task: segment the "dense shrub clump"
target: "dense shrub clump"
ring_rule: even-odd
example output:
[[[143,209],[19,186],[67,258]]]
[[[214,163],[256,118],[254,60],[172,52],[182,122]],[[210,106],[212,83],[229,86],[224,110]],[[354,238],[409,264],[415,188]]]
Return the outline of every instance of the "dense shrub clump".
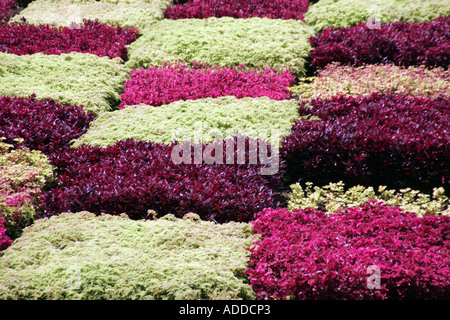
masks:
[[[291,191],[288,196],[287,208],[290,210],[311,208],[330,213],[350,207],[356,207],[369,200],[379,200],[391,206],[396,206],[406,211],[413,212],[421,216],[428,214],[441,214],[450,215],[450,200],[445,194],[444,187],[434,188],[432,194],[427,194],[408,188],[398,190],[392,189],[387,189],[386,186],[379,186],[378,188],[361,186],[361,185],[346,188],[344,183],[341,181],[320,187],[307,182],[304,187],[298,183],[291,185]]]
[[[435,19],[442,15],[450,15],[450,7],[446,0],[342,0],[320,0],[311,5],[305,15],[305,21],[318,32],[319,31],[328,27],[342,28],[358,25],[361,21],[366,23],[373,28],[378,28],[380,23],[389,23],[399,21],[418,23]]]
[[[75,52],[58,55],[47,55],[43,53],[37,53],[30,55],[18,55],[0,52],[0,95],[28,97],[34,93],[38,99],[50,98],[61,104],[82,106],[85,111],[98,113],[111,110],[118,107],[120,99],[120,92],[130,71],[124,67],[121,58],[111,59],[107,57],[100,57],[92,54]]]
[[[90,122],[94,119],[94,113],[85,113],[80,106],[69,106],[58,103],[51,99],[38,100],[33,94],[30,98],[12,97],[0,97],[0,137],[5,137],[7,143],[16,144],[14,139],[23,139],[22,145],[33,150],[38,150],[47,155],[60,152],[71,145],[71,141],[79,137],[86,132]]]
[[[137,30],[111,26],[94,21],[86,20],[78,28],[68,27],[58,27],[51,25],[44,25],[20,24],[16,23],[0,25],[0,51],[20,55],[30,54],[41,52],[48,54],[58,54],[74,52],[91,53],[100,56],[106,56],[112,58],[120,58],[125,62],[127,59],[127,45],[136,40],[139,34]]]
[[[344,300],[377,299],[448,299],[450,295],[450,268],[450,252],[448,247],[450,224],[450,216],[427,215],[422,218],[412,213],[374,201],[328,215],[321,211],[310,209],[290,211],[286,209],[267,209],[259,213],[252,227],[263,238],[252,246],[248,272],[251,285],[258,299],[323,299]],[[377,284],[375,273],[378,269],[380,280]]]
[[[445,16],[429,22],[417,23],[395,22],[381,25],[378,29],[373,29],[364,24],[351,27],[336,29],[332,27],[325,29],[316,36],[309,38],[313,48],[310,54],[312,67],[321,68],[332,62],[337,62],[347,65],[359,66],[363,64],[387,64],[391,63],[402,66],[421,65],[428,67],[440,67],[447,68],[450,61],[450,16]]]
[[[5,251],[0,261],[0,299],[51,300],[185,300],[230,300],[255,299],[244,273],[246,266],[246,249],[254,240],[250,224],[236,223],[219,224],[187,218],[177,219],[169,215],[150,221],[135,221],[121,217],[108,215],[96,216],[91,213],[82,212],[78,213],[65,213],[60,216],[37,220],[16,242]]]
[[[210,66],[193,62],[193,67],[189,68],[186,64],[178,64],[174,65],[166,64],[160,67],[154,66],[147,69],[141,68],[131,72],[131,78],[125,83],[124,92],[121,96],[122,101],[121,106],[144,104],[158,106],[180,100],[191,100],[232,95],[238,98],[249,97],[259,97],[266,96],[272,99],[279,100],[290,99],[291,93],[287,88],[293,85],[296,78],[287,71],[277,72],[276,70],[268,68],[264,70],[245,70],[244,65],[237,68]]]
[[[164,13],[165,18],[170,19],[183,19],[196,18],[200,19],[212,17],[223,17],[227,16],[237,18],[265,17],[273,19],[291,19],[304,20],[304,13],[308,10],[309,4],[309,0],[219,0],[212,0],[208,1],[200,0],[194,0],[181,4],[167,7]]]
[[[256,98],[238,98],[231,96],[201,99],[197,100],[179,101],[158,107],[143,105],[130,106],[123,109],[111,112],[103,113],[90,123],[89,130],[73,143],[75,147],[83,143],[101,146],[107,146],[121,140],[130,138],[166,144],[188,140],[207,143],[213,141],[236,136],[237,131],[243,135],[254,138],[264,138],[279,143],[283,135],[287,135],[295,120],[299,118],[298,111],[298,105],[294,99],[278,101],[266,97]]]
[[[12,149],[13,146],[0,141],[0,214],[4,220],[2,227],[6,228],[6,234],[13,239],[17,238],[21,233],[23,228],[31,224],[36,213],[37,203],[44,186],[51,182],[53,178],[53,168],[50,164],[46,156],[40,152],[35,150],[31,151],[27,148],[20,147]]]
[[[376,92],[385,93],[394,93],[415,96],[422,96],[434,98],[443,95],[450,98],[450,72],[441,68],[434,68],[430,69],[423,66],[417,66],[401,67],[390,64],[384,65],[365,65],[357,67],[349,66],[343,66],[338,63],[330,63],[322,69],[318,71],[317,77],[312,77],[294,87],[289,88],[296,96],[302,100],[310,100],[316,98],[327,99],[339,95],[347,95],[352,96],[369,95]]]
[[[230,17],[216,18],[204,19],[188,19],[170,20],[166,19],[155,23],[145,33],[129,46],[129,59],[126,64],[132,69],[137,69],[141,67],[161,66],[164,62],[171,63],[190,63],[194,62],[205,63],[222,67],[244,65],[248,68],[287,68],[295,75],[301,75],[306,73],[305,65],[311,48],[308,38],[313,35],[313,31],[301,21],[263,18],[236,19]]]
[[[315,99],[300,104],[300,116],[312,115],[322,119],[315,121],[297,121],[293,126],[291,135],[284,137],[280,152],[282,159],[286,162],[287,178],[295,182],[311,182],[321,185],[341,180],[350,186],[357,184],[368,185],[385,185],[396,188],[411,187],[422,191],[438,186],[448,186],[450,182],[450,117],[449,100],[441,97],[435,99],[419,97],[412,97],[390,94],[384,95],[376,93],[369,96],[357,97],[338,96],[330,99]]]
[[[148,210],[154,210],[162,214],[171,213],[179,217],[187,212],[196,212],[203,220],[213,220],[218,222],[237,221],[250,221],[254,214],[266,207],[271,207],[277,204],[274,190],[281,187],[282,168],[271,176],[262,175],[262,169],[268,167],[272,163],[258,160],[253,165],[250,160],[250,141],[257,141],[238,137],[227,143],[235,150],[229,153],[226,142],[221,141],[214,145],[193,145],[182,155],[190,158],[182,162],[171,156],[176,144],[164,145],[144,141],[122,140],[113,145],[104,148],[85,145],[64,152],[51,160],[58,169],[58,186],[43,195],[42,200],[44,216],[56,215],[62,212],[76,212],[86,210],[94,213],[127,214],[132,218],[148,218]],[[231,164],[226,155],[234,157],[234,164]],[[240,144],[243,140],[245,149]],[[266,146],[269,153],[270,148]]]

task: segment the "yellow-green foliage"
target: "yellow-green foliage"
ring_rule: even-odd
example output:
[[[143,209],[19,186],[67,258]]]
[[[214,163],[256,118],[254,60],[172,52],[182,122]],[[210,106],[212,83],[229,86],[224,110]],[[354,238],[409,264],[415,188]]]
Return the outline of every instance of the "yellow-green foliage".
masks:
[[[75,147],[83,143],[102,146],[113,144],[119,140],[130,138],[168,144],[174,141],[180,141],[191,140],[197,143],[200,139],[205,143],[235,136],[237,132],[250,137],[259,138],[267,137],[269,142],[278,135],[280,139],[284,135],[288,134],[294,122],[298,117],[298,105],[295,100],[287,100],[277,101],[266,97],[256,98],[245,98],[239,99],[233,96],[195,100],[179,101],[158,107],[143,105],[129,106],[118,111],[102,113],[98,118],[91,123],[87,132],[73,143]]]
[[[10,237],[15,238],[19,236],[23,228],[31,223],[36,212],[35,202],[45,185],[53,180],[53,168],[50,164],[46,156],[40,152],[35,150],[31,151],[27,148],[22,148],[12,149],[12,145],[1,142],[5,139],[0,139],[0,213],[6,221],[6,228]]]
[[[79,213],[65,213],[54,217],[37,220],[32,226],[25,229],[23,235],[8,248],[0,260],[0,299],[65,299],[70,300],[87,299],[132,300],[155,299],[188,299],[192,300],[207,299],[254,299],[253,292],[243,272],[247,267],[247,249],[255,240],[250,224],[238,223],[217,224],[192,218],[178,219],[171,215],[148,221],[135,221],[122,216],[103,215],[99,216],[86,212]]]
[[[310,100],[316,98],[326,99],[339,95],[358,96],[365,95],[369,95],[375,92],[386,93],[395,93],[414,96],[425,96],[434,98],[440,95],[444,95],[450,97],[450,72],[441,68],[428,69],[423,66],[418,66],[403,67],[392,65],[366,65],[358,67],[346,66],[342,66],[337,63],[331,63],[321,70],[317,77],[306,78],[296,86],[289,89],[302,100]]]
[[[289,194],[288,209],[291,210],[309,207],[331,213],[347,207],[355,207],[368,200],[380,200],[386,203],[387,205],[398,206],[406,211],[414,212],[422,216],[424,213],[450,215],[449,200],[445,195],[445,188],[435,188],[432,195],[425,194],[418,191],[407,188],[399,190],[389,190],[384,186],[380,186],[377,191],[372,187],[356,186],[346,189],[343,182],[337,183],[331,183],[322,187],[315,186],[311,183],[306,183],[305,189],[299,183],[291,185],[291,193]]]
[[[29,23],[38,24],[53,24],[67,26],[73,23],[81,24],[83,19],[98,20],[101,22],[126,27],[135,27],[142,31],[147,28],[151,27],[152,23],[156,21],[164,18],[163,14],[164,10],[173,1],[169,0],[160,0],[112,1],[104,0],[100,1],[92,0],[34,0],[27,7],[12,19],[12,21],[19,21],[24,17]]]
[[[231,66],[243,64],[250,68],[267,67],[287,67],[295,74],[305,74],[305,61],[311,49],[308,39],[313,33],[311,28],[305,25],[302,21],[261,18],[239,19],[228,17],[221,18],[197,19],[163,20],[156,23],[142,36],[129,46],[129,58],[127,65],[134,69],[156,65],[161,65],[165,62],[174,63],[178,61],[187,63],[194,62],[208,63],[223,66]]]
[[[370,25],[376,29],[378,23],[388,23],[397,21],[416,22],[420,22],[429,21],[437,18],[441,15],[450,15],[450,6],[448,0],[320,0],[316,3],[311,5],[305,15],[305,20],[307,24],[313,27],[316,32],[330,26],[339,28],[357,25],[359,21],[365,22],[369,21]]]
[[[83,105],[85,111],[92,111],[96,113],[111,110],[119,104],[121,93],[129,72],[124,66],[120,58],[112,59],[91,54],[74,52],[69,54],[51,55],[40,53],[22,56],[0,52],[0,95],[22,96],[27,97],[34,93],[39,98],[51,98],[60,103],[71,105]]]

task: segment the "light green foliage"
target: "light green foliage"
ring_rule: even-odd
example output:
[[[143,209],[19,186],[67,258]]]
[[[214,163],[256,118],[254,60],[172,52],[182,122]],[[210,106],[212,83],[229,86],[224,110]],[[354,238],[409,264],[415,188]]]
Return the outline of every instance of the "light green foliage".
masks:
[[[22,148],[12,149],[11,145],[1,142],[4,139],[0,139],[0,213],[6,221],[6,228],[10,237],[15,238],[20,235],[21,229],[32,222],[35,212],[35,200],[40,194],[43,187],[48,183],[53,180],[53,168],[50,164],[46,156],[40,152],[35,150],[31,151],[27,148]]]
[[[232,66],[243,64],[250,68],[269,67],[289,68],[295,74],[305,74],[305,60],[308,56],[311,49],[308,39],[313,33],[311,28],[306,26],[302,21],[261,18],[239,19],[224,17],[222,18],[196,19],[164,20],[158,22],[142,36],[129,46],[129,58],[127,65],[134,69],[141,67],[147,68],[153,65],[161,65],[165,62],[173,63],[177,61],[186,63],[195,62],[209,63],[221,66]]]
[[[218,98],[209,98],[196,100],[178,101],[158,107],[143,105],[129,106],[118,111],[103,113],[91,123],[87,132],[73,143],[75,147],[83,143],[102,146],[113,144],[119,140],[130,138],[168,144],[174,141],[182,141],[191,140],[197,143],[200,139],[205,143],[235,136],[237,132],[250,137],[259,138],[267,137],[270,143],[278,135],[280,139],[284,135],[288,134],[294,122],[298,117],[298,105],[294,99],[278,101],[266,97],[256,98],[245,98],[239,99],[233,96],[226,96]]]
[[[292,210],[309,207],[331,213],[347,207],[355,207],[368,200],[380,200],[391,206],[398,206],[406,211],[414,212],[423,217],[425,213],[450,215],[449,200],[445,195],[445,188],[435,188],[432,195],[425,194],[418,191],[407,188],[399,190],[389,190],[384,186],[380,186],[377,191],[372,187],[356,186],[346,189],[343,182],[337,183],[331,183],[322,187],[315,186],[311,183],[306,183],[305,189],[298,183],[291,185],[291,193],[289,194],[288,209]]]
[[[244,273],[247,261],[247,249],[255,240],[250,224],[233,222],[225,224],[216,224],[191,218],[179,219],[171,215],[148,221],[141,220],[135,221],[123,216],[103,215],[99,216],[86,212],[64,213],[58,216],[38,220],[30,227],[26,228],[22,236],[5,251],[0,261],[0,299],[65,299],[69,300],[90,299],[127,300],[164,299],[211,300],[254,299],[253,293]]]
[[[440,95],[444,95],[450,97],[450,72],[441,68],[428,69],[423,66],[411,66],[407,68],[393,65],[367,65],[358,67],[346,66],[342,66],[337,63],[333,63],[328,65],[320,71],[317,77],[307,78],[297,86],[289,89],[302,100],[310,100],[316,98],[325,99],[340,95],[356,96],[365,95],[369,95],[375,92],[386,93],[390,92],[395,93],[413,96],[425,96],[434,98]]]
[[[397,21],[414,22],[420,22],[429,21],[437,18],[441,15],[450,15],[450,6],[448,0],[320,0],[316,3],[311,5],[305,15],[305,20],[307,24],[313,27],[316,32],[330,26],[337,28],[347,27],[357,25],[359,21],[368,22],[374,27],[379,23],[389,23]]]
[[[129,72],[124,66],[120,58],[112,59],[91,54],[74,52],[69,54],[53,55],[48,55],[41,53],[21,56],[0,52],[0,95],[7,95],[28,97],[35,92],[37,98],[51,98],[60,103],[71,105],[83,105],[85,111],[92,111],[96,113],[111,110],[119,104],[121,93]]]
[[[81,24],[83,19],[98,20],[101,22],[124,27],[135,27],[142,31],[143,30],[150,27],[155,21],[164,19],[163,13],[164,9],[173,1],[169,0],[148,0],[126,1],[110,1],[104,0],[100,1],[92,0],[35,0],[29,4],[26,8],[13,18],[12,21],[19,21],[23,16],[29,23],[38,24],[52,24],[68,26],[72,23]]]

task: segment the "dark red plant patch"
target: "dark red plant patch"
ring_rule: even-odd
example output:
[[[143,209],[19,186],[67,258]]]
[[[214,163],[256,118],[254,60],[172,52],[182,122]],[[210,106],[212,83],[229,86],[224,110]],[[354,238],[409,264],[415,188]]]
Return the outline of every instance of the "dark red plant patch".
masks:
[[[7,23],[12,16],[16,14],[18,5],[17,0],[0,0],[0,25],[4,23]]]
[[[6,233],[7,229],[6,231],[5,225],[6,221],[3,219],[2,218],[0,214],[0,252],[4,250],[12,244],[12,241]]]
[[[129,139],[104,148],[85,145],[64,151],[51,159],[52,164],[58,168],[58,187],[44,194],[41,200],[43,207],[43,217],[66,212],[76,212],[85,210],[95,213],[119,214],[126,213],[131,218],[148,218],[147,214],[148,210],[154,210],[161,215],[169,213],[181,217],[188,212],[196,212],[202,219],[219,222],[234,221],[250,221],[254,214],[264,208],[276,205],[274,198],[274,189],[281,186],[281,171],[277,174],[269,177],[260,175],[260,169],[266,165],[260,163],[250,164],[248,150],[246,152],[246,161],[242,164],[238,164],[236,151],[234,164],[226,164],[226,144],[221,140],[224,149],[223,164],[208,164],[205,160],[199,164],[176,164],[171,156],[174,145],[166,145]],[[236,138],[233,142],[235,152],[238,148]],[[192,146],[191,150],[194,155],[197,149]],[[204,150],[208,145],[199,145]],[[250,140],[247,138],[245,142],[247,146]]]
[[[240,18],[263,17],[274,19],[289,19],[304,20],[304,13],[308,10],[310,2],[307,0],[195,0],[191,1],[180,1],[183,3],[167,7],[163,15],[168,19],[178,19],[197,18],[201,19],[211,17],[228,17]]]
[[[340,62],[341,64],[359,66],[363,64],[386,64],[391,63],[402,66],[423,65],[430,67],[439,67],[448,68],[450,60],[450,16],[445,16],[430,22],[417,23],[397,22],[386,24],[382,24],[380,28],[373,29],[364,24],[352,27],[342,28],[337,28],[330,27],[323,30],[316,36],[309,38],[313,48],[310,54],[311,66],[321,68],[332,62]]]
[[[329,99],[315,99],[309,102],[300,103],[300,116],[316,116],[323,120],[303,120],[295,122],[290,135],[283,139],[280,151],[281,158],[286,164],[286,173],[291,182],[312,182],[321,185],[342,180],[349,186],[358,184],[369,185],[385,185],[397,188],[410,187],[424,190],[439,186],[449,187],[450,181],[450,105],[448,99],[441,97],[436,99],[375,93],[370,96],[360,97],[349,97],[339,96]]]
[[[36,25],[21,23],[12,23],[0,25],[0,51],[20,55],[25,55],[40,52],[47,54],[60,54],[74,52],[89,53],[97,55],[102,57],[107,56],[111,58],[121,57],[126,62],[128,52],[127,45],[133,42],[138,38],[139,34],[138,30],[134,28],[125,28],[118,26],[110,26],[97,21],[85,20],[80,27],[60,27],[52,25]]]
[[[6,137],[5,142],[11,144],[18,144],[14,139],[24,139],[22,146],[41,151],[45,154],[49,155],[53,153],[57,153],[70,146],[72,140],[81,136],[87,129],[90,123],[95,117],[93,113],[86,114],[81,106],[68,106],[57,103],[51,99],[38,100],[33,94],[30,98],[0,96],[0,137]]]
[[[406,212],[398,208],[371,201],[358,207],[339,211],[333,214],[326,214],[319,210],[309,209],[291,212],[286,209],[267,209],[257,214],[257,218],[253,225],[255,232],[263,236],[251,249],[249,268],[246,272],[257,297],[261,299],[337,300],[406,299],[450,299],[450,217],[429,215],[421,218],[414,213]]]

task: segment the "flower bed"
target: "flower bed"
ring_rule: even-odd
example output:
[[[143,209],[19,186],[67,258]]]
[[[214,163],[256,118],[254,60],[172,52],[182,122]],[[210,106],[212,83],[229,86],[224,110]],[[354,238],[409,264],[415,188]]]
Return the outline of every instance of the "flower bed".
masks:
[[[129,72],[124,66],[120,58],[112,59],[108,57],[99,57],[92,54],[75,52],[58,55],[48,55],[41,53],[21,56],[0,52],[0,83],[0,95],[28,97],[34,94],[40,99],[50,98],[61,104],[82,106],[85,111],[98,113],[118,108],[120,98],[120,94]]]
[[[231,95],[238,98],[249,97],[259,97],[266,96],[272,99],[279,100],[290,99],[291,93],[287,88],[294,84],[295,78],[289,71],[283,71],[279,73],[275,70],[268,68],[264,70],[246,70],[242,65],[238,69],[226,67],[209,66],[193,62],[193,67],[189,68],[184,64],[178,64],[174,65],[166,64],[160,67],[154,66],[147,69],[132,70],[129,80],[125,83],[124,92],[121,96],[121,108],[130,105],[144,104],[158,106],[180,100],[193,100],[205,98],[214,98]]]
[[[309,37],[313,35],[312,29],[305,25],[302,21],[261,18],[237,19],[229,17],[222,18],[163,20],[157,22],[144,34],[129,46],[129,59],[126,64],[132,69],[137,69],[141,67],[148,68],[156,65],[160,66],[164,63],[190,63],[194,62],[205,63],[222,67],[244,65],[249,68],[287,68],[295,75],[305,74],[305,65],[311,46],[308,41]]]
[[[197,18],[199,19],[213,17],[223,17],[227,16],[237,18],[265,17],[273,19],[289,19],[304,20],[304,13],[308,10],[309,4],[309,0],[219,0],[212,0],[208,1],[200,0],[194,0],[185,3],[167,7],[164,12],[165,19],[184,19]]]
[[[310,39],[313,49],[310,54],[311,65],[317,68],[322,68],[332,62],[338,62],[344,65],[359,66],[363,64],[393,64],[402,66],[423,65],[430,68],[439,67],[448,68],[450,60],[450,42],[449,38],[450,32],[450,16],[445,16],[429,22],[417,23],[395,22],[381,25],[379,29],[373,29],[364,24],[352,27],[336,29],[332,27],[325,29]]]
[[[287,166],[286,173],[290,181],[311,182],[322,185],[332,182],[343,181],[350,186],[355,184],[370,185],[385,185],[396,188],[409,187],[419,189],[440,186],[448,187],[450,180],[449,161],[450,137],[449,133],[450,113],[448,99],[442,98],[435,99],[394,95],[382,95],[377,93],[370,96],[356,97],[339,96],[329,99],[317,99],[301,103],[300,112],[302,116],[313,115],[323,120],[315,121],[297,121],[293,126],[291,135],[285,137],[280,153]]]
[[[293,212],[283,209],[267,209],[258,214],[257,220],[253,224],[253,229],[263,238],[251,247],[250,267],[246,272],[250,277],[250,282],[258,299],[284,299],[319,300],[324,299],[343,300],[400,299],[448,299],[450,290],[449,277],[450,252],[448,248],[448,231],[450,227],[450,216],[427,216],[420,218],[414,213],[406,212],[396,207],[391,207],[375,202],[367,203],[359,207],[339,211],[331,215],[313,209],[297,210]]]

